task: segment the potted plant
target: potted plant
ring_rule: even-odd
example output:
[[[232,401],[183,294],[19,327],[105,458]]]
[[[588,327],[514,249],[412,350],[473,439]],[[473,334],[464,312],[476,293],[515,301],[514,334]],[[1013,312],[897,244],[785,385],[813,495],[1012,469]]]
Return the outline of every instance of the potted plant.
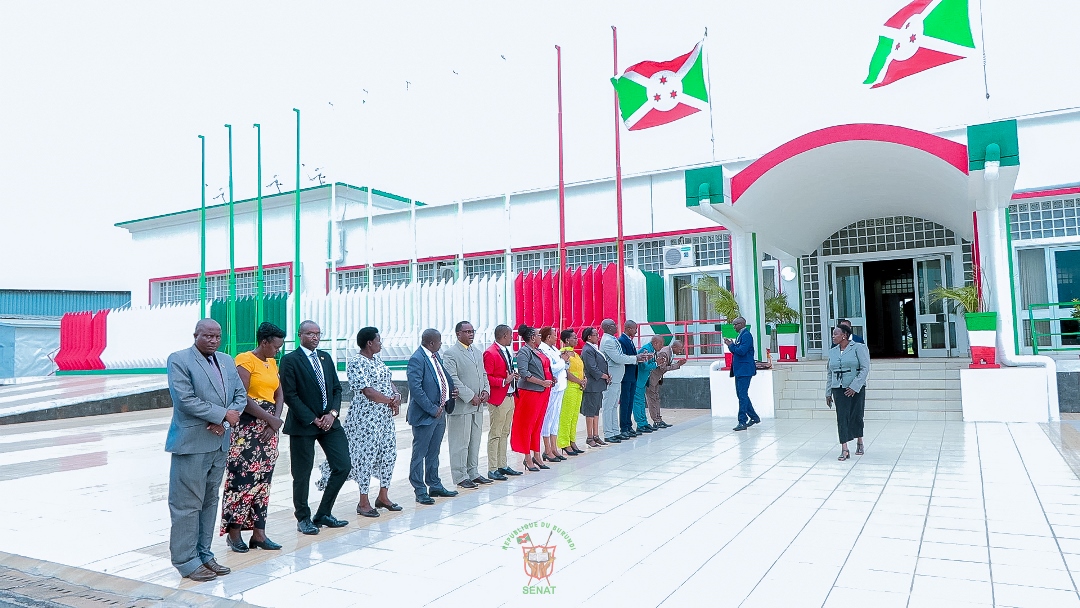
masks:
[[[720,325],[721,337],[735,339],[737,334],[730,322],[740,315],[739,305],[732,291],[722,286],[716,278],[706,275],[701,278],[692,285],[687,287],[705,295],[708,306],[725,322]],[[725,349],[725,369],[729,369],[731,365],[732,354]]]
[[[995,368],[1000,367],[996,362],[997,313],[985,311],[985,305],[976,286],[973,284],[960,287],[938,287],[930,291],[931,301],[948,300],[952,302],[952,310],[963,312],[972,362],[970,368]]]
[[[770,290],[765,300],[765,314],[766,322],[772,325],[772,330],[775,336],[781,361],[796,361],[800,327],[798,322],[800,318],[799,312],[789,306],[786,294]]]

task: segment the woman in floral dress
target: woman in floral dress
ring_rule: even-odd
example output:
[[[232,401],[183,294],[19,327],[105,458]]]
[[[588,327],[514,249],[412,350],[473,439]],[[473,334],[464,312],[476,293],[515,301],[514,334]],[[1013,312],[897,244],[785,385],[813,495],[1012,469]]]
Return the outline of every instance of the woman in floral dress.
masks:
[[[278,454],[278,432],[282,425],[283,394],[278,377],[278,370],[275,358],[283,344],[286,333],[273,323],[261,323],[256,332],[257,346],[254,350],[237,355],[235,359],[238,373],[247,391],[248,399],[238,427],[233,434],[227,461],[227,471],[222,507],[221,535],[228,534],[227,544],[234,551],[243,553],[252,548],[279,550],[282,546],[265,537],[265,529],[271,480]],[[241,530],[253,530],[250,542],[246,546],[241,537]]]
[[[378,507],[400,512],[401,507],[389,500],[388,491],[396,458],[396,433],[393,417],[398,414],[401,398],[392,381],[391,371],[377,354],[381,351],[381,338],[376,327],[365,327],[358,332],[356,341],[361,353],[348,363],[347,372],[353,397],[345,418],[343,426],[348,439],[352,468],[348,478],[358,482],[360,493],[357,514],[368,517],[379,517]],[[368,494],[371,477],[380,480],[379,494],[372,508]],[[321,466],[322,477],[316,484],[322,490],[329,477],[329,466],[324,462]]]

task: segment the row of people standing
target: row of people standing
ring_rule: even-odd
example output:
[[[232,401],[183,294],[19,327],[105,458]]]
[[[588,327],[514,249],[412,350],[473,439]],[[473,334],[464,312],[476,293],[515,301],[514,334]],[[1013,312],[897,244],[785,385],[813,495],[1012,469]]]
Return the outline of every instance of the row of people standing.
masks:
[[[343,423],[339,420],[342,390],[331,356],[318,348],[322,334],[317,324],[307,320],[299,326],[299,347],[276,363],[286,332],[267,322],[258,327],[256,348],[235,358],[219,352],[221,326],[207,318],[196,325],[194,346],[169,356],[168,371],[174,410],[165,449],[172,453],[169,499],[172,522],[170,545],[173,563],[182,576],[203,582],[230,572],[216,561],[210,548],[222,476],[226,481],[219,528],[232,551],[282,548],[265,534],[270,485],[278,453],[278,431],[289,435],[294,511],[299,533],[318,534],[320,528],[348,526],[330,512],[346,479],[357,481],[361,495],[355,512],[365,517],[379,517],[378,509],[402,510],[387,496],[398,451],[394,421],[403,399],[380,355],[382,340],[376,327],[364,327],[356,334],[359,353],[348,362],[347,373],[354,398]],[[660,418],[659,387],[664,372],[683,365],[673,359],[682,349],[677,341],[666,347],[658,337],[637,352],[632,342],[637,326],[629,321],[622,341],[614,337],[615,323],[607,319],[602,326],[607,348],[594,328],[585,328],[583,355],[577,355],[578,336],[571,330],[518,328],[524,346],[515,354],[511,348],[513,333],[505,324],[495,329],[495,342],[482,353],[474,344],[475,331],[467,320],[455,326],[456,342],[443,351],[440,332],[427,329],[407,368],[410,397],[406,418],[413,435],[409,478],[419,504],[434,504],[434,498],[456,496],[439,478],[439,452],[444,434],[448,434],[453,482],[468,490],[523,474],[507,464],[508,447],[523,455],[523,466],[532,472],[585,452],[576,443],[578,415],[585,415],[589,446],[597,447],[670,426]],[[604,426],[627,428],[602,440],[599,434],[600,396],[604,403],[629,403],[626,416],[618,421],[613,407]],[[324,493],[313,517],[307,500],[317,442],[325,454],[317,487]],[[487,476],[479,473],[479,457],[485,404],[490,417]],[[629,385],[617,377],[640,364],[644,371]],[[372,477],[381,482],[374,506],[368,495]],[[248,544],[240,536],[245,529],[253,532]],[[637,414],[637,431],[630,424],[630,412]],[[649,425],[644,413],[646,402],[654,423]]]

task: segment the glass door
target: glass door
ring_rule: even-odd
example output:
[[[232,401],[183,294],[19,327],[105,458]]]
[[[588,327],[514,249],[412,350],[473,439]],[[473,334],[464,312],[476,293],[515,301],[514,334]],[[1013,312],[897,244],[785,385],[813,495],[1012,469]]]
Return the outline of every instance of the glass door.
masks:
[[[719,314],[710,306],[706,293],[692,289],[701,278],[710,277],[725,289],[732,289],[730,271],[717,271],[715,272],[697,272],[672,276],[675,311],[675,318],[680,328],[685,321],[688,335],[686,347],[691,355],[697,356],[706,355],[718,355],[723,353],[722,339],[720,333]]]
[[[933,256],[913,259],[916,286],[915,315],[917,350],[918,357],[947,357],[951,348],[949,326],[949,315],[942,300],[932,300],[930,293],[935,289],[944,285],[946,267],[944,255]]]
[[[839,319],[848,319],[851,323],[854,334],[862,336],[866,339],[865,332],[866,323],[863,267],[861,263],[832,263],[830,270],[830,323],[827,332],[827,343],[831,348],[831,328],[835,327]]]

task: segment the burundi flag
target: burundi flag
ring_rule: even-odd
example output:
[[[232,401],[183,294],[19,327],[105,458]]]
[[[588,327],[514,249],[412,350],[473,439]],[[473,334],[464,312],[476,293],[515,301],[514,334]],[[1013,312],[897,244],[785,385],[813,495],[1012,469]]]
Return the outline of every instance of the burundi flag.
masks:
[[[870,64],[868,76],[864,82],[875,88],[886,85],[913,74],[967,57],[975,47],[970,26],[967,0],[915,0],[904,7],[886,21]]]
[[[532,543],[530,535],[527,533],[523,534],[518,536],[517,535],[516,540],[518,544]]]
[[[638,130],[666,124],[707,108],[709,102],[702,60],[702,44],[698,43],[691,52],[666,62],[646,61],[630,66],[622,76],[610,79],[616,90],[622,117],[629,130]]]

